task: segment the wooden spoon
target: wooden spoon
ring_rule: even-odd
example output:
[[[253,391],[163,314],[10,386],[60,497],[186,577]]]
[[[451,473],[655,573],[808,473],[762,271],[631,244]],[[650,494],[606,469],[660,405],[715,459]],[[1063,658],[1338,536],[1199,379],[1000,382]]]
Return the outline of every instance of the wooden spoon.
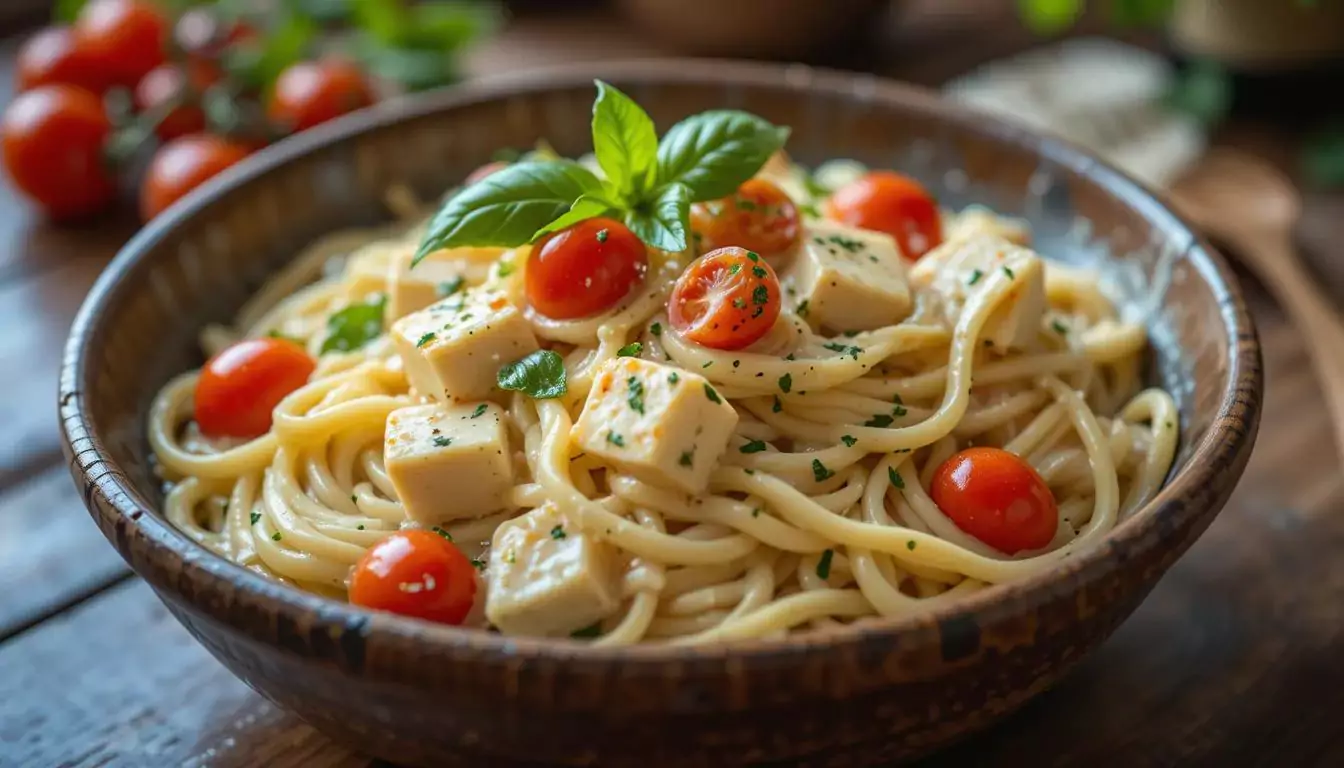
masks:
[[[1294,231],[1301,212],[1301,199],[1290,181],[1263,161],[1234,150],[1214,150],[1174,184],[1169,193],[1178,210],[1213,237],[1226,241],[1244,264],[1265,284],[1300,332],[1309,352],[1326,398],[1338,450],[1344,455],[1344,320],[1303,265],[1294,246]]]

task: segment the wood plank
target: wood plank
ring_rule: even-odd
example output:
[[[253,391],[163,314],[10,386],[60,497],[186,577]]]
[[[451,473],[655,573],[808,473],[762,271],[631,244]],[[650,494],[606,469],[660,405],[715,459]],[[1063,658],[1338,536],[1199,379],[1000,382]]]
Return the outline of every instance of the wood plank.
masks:
[[[0,588],[5,596],[0,602],[0,639],[46,615],[125,576],[129,569],[89,518],[67,469],[61,463],[0,496],[0,525],[6,533],[0,539]]]

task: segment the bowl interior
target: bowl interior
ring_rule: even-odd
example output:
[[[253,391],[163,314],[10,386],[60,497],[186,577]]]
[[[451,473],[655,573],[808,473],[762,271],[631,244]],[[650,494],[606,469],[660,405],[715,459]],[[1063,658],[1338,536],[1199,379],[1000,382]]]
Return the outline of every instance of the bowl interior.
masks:
[[[1067,146],[943,104],[927,94],[867,78],[789,68],[704,62],[641,62],[503,79],[382,107],[281,143],[213,181],[137,236],[95,287],[73,330],[62,381],[63,419],[70,437],[92,436],[120,507],[158,515],[163,489],[152,469],[144,419],[155,392],[172,376],[201,364],[196,333],[208,322],[227,322],[244,301],[308,242],[333,230],[388,221],[383,194],[394,185],[407,185],[425,200],[434,199],[501,148],[525,148],[544,138],[565,156],[588,152],[594,74],[621,87],[649,110],[661,131],[688,114],[711,108],[746,109],[793,130],[787,150],[805,164],[843,156],[914,175],[951,209],[977,203],[1029,220],[1044,255],[1101,270],[1106,288],[1130,315],[1144,319],[1153,341],[1146,378],[1173,393],[1181,412],[1182,440],[1173,472],[1178,474],[1217,443],[1211,436],[1236,400],[1240,337],[1254,340],[1228,271],[1183,225],[1137,185]],[[207,554],[179,534],[163,533],[194,559]],[[1147,509],[1121,526],[1121,531],[1150,514]]]

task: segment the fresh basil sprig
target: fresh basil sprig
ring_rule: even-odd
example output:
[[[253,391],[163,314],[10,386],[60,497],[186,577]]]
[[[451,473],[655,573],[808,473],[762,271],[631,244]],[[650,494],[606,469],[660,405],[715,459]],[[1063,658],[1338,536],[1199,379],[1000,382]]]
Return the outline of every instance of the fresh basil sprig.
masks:
[[[535,399],[549,399],[564,396],[567,392],[567,376],[561,356],[556,352],[548,350],[538,350],[514,362],[506,364],[500,368],[497,374],[497,383],[501,390],[519,391]]]
[[[471,246],[516,247],[589,218],[608,215],[621,219],[646,245],[668,251],[685,251],[689,241],[689,211],[691,203],[724,197],[754,175],[786,141],[790,129],[773,125],[753,114],[720,109],[691,116],[672,127],[659,143],[650,116],[624,93],[602,81],[596,81],[598,94],[594,105],[592,127],[594,152],[605,181],[576,163],[562,160],[536,160],[517,163],[461,190],[444,204],[427,229],[413,264],[438,249]]]

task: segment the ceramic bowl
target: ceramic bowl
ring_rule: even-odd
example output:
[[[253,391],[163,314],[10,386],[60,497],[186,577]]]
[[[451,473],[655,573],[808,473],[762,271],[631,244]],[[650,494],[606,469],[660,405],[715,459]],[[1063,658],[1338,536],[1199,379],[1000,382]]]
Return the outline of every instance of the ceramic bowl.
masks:
[[[135,236],[93,288],[72,329],[59,388],[65,448],[90,513],[107,538],[190,632],[243,681],[331,736],[363,752],[401,763],[473,767],[506,762],[605,766],[730,765],[782,761],[841,766],[881,764],[916,756],[1000,718],[1053,684],[1118,626],[1213,519],[1234,487],[1252,448],[1261,403],[1262,369],[1251,319],[1226,264],[1151,193],[1072,147],[943,103],[929,93],[876,79],[800,68],[707,61],[647,61],[582,66],[483,82],[374,108],[268,148],[198,190]],[[610,649],[469,631],[365,611],[282,586],[212,555],[172,528],[158,512],[163,498],[145,436],[146,413],[155,391],[175,373],[201,365],[196,332],[208,322],[225,320],[306,242],[335,228],[386,220],[382,197],[392,184],[406,184],[429,200],[503,147],[528,147],[543,136],[565,155],[587,151],[593,77],[610,80],[647,106],[662,130],[689,113],[720,106],[746,109],[793,128],[789,149],[803,163],[848,156],[915,175],[953,209],[977,201],[1032,221],[1040,248],[1054,257],[1098,267],[1127,311],[1146,320],[1154,342],[1146,375],[1178,399],[1183,437],[1175,467],[1162,493],[1097,546],[1030,580],[994,587],[930,613],[789,638],[700,648],[656,646]]]

